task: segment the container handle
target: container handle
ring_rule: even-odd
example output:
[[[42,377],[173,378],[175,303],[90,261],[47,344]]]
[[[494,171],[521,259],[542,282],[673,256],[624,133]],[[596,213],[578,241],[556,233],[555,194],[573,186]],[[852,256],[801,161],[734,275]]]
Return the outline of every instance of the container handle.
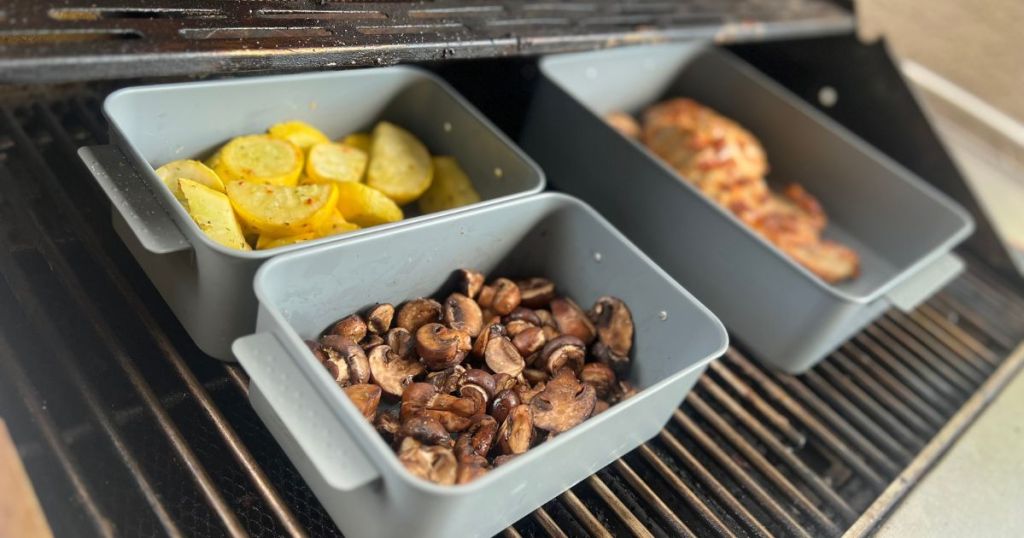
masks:
[[[355,489],[377,479],[380,475],[376,467],[355,442],[346,427],[338,421],[335,415],[310,384],[308,379],[293,362],[278,337],[270,333],[259,333],[238,338],[232,345],[232,351],[250,377],[250,400],[256,393],[264,399],[278,416],[267,423],[272,430],[283,427],[294,443],[305,455],[322,478],[333,488],[345,491]]]
[[[964,270],[965,264],[959,257],[951,253],[946,253],[923,267],[887,293],[886,297],[892,304],[904,312],[908,312],[912,310],[951,281]]]
[[[110,200],[113,206],[121,215],[145,249],[156,254],[166,254],[186,250],[192,247],[144,181],[119,148],[112,145],[99,145],[79,148],[78,154]]]

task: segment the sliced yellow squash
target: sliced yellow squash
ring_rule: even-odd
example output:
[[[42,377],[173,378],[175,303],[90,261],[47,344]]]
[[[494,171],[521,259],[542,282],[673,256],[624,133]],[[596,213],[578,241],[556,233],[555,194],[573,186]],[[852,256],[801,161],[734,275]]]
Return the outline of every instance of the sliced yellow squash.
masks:
[[[359,225],[347,221],[342,215],[339,210],[335,209],[331,215],[317,231],[317,237],[324,237],[341,234],[360,229]]]
[[[156,169],[156,174],[167,187],[179,202],[185,205],[186,201],[177,181],[182,178],[194,181],[219,192],[224,192],[224,184],[214,171],[201,162],[194,160],[175,160]]]
[[[301,150],[306,151],[315,144],[330,142],[327,136],[315,127],[305,122],[294,120],[273,125],[268,130],[268,134],[272,137],[289,141],[299,147]]]
[[[363,227],[369,227],[384,223],[399,221],[403,218],[403,213],[400,207],[392,200],[379,191],[362,183],[350,182],[335,183],[339,192],[337,206],[342,216],[348,221]]]
[[[328,142],[314,145],[309,150],[306,165],[306,175],[314,182],[336,182],[361,181],[367,165],[368,157],[364,151],[344,144]]]
[[[291,142],[266,135],[250,135],[233,138],[218,152],[220,157],[216,160],[214,169],[223,181],[244,180],[257,183],[276,185],[295,186],[303,168],[304,157],[300,148]]]
[[[454,157],[446,156],[433,157],[434,177],[430,187],[418,200],[420,210],[424,213],[430,213],[460,207],[481,201],[480,197],[466,173],[462,169]]]
[[[404,129],[388,122],[381,122],[374,128],[370,153],[370,162],[367,173],[367,184],[385,194],[399,205],[403,205],[416,199],[429,188],[433,174],[433,168],[429,153],[424,145],[414,136]]]
[[[255,246],[257,250],[264,250],[284,246],[314,239],[319,236],[314,232],[306,232],[306,233],[282,237],[276,237],[268,235],[260,235]]]
[[[314,184],[291,186],[267,185],[237,180],[226,183],[227,195],[239,217],[246,225],[260,234],[278,237],[291,236],[316,231],[331,215],[337,203],[338,191],[334,184]]]
[[[372,139],[371,135],[368,133],[353,133],[344,137],[340,142],[344,144],[361,150],[365,152],[369,153],[371,147]]]
[[[179,190],[182,194],[185,201],[187,211],[202,231],[214,241],[227,247],[243,250],[252,250],[244,238],[242,228],[233,209],[230,201],[226,195],[197,182],[185,178],[178,180]]]

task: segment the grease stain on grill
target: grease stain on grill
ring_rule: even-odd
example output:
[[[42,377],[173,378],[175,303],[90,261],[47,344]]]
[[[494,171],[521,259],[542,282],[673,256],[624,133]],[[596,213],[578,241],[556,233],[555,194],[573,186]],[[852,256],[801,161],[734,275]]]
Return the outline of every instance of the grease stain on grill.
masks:
[[[460,23],[441,23],[439,24],[416,24],[369,26],[358,26],[356,29],[361,33],[369,35],[387,35],[420,34],[465,31],[466,27]]]
[[[228,28],[184,28],[179,30],[180,35],[186,38],[200,40],[227,39],[264,39],[287,38],[328,37],[335,35],[329,29],[318,27],[230,27]]]
[[[73,8],[52,8],[47,11],[47,15],[54,20],[65,21],[94,21],[104,19],[179,19],[202,18],[220,18],[225,16],[220,9],[202,8],[127,7],[109,8],[91,7]]]

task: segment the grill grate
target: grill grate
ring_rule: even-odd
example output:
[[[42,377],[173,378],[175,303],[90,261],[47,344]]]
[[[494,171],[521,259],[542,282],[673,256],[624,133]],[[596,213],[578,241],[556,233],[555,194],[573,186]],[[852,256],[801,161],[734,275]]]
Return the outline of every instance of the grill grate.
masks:
[[[825,0],[689,0],[685,2],[634,0],[625,3],[596,0],[585,2],[454,1],[353,3],[300,0],[266,2],[149,0],[143,8],[121,0],[61,1],[15,0],[0,12],[0,82],[55,82],[153,76],[201,75],[237,71],[313,69],[394,64],[400,62],[550,53],[598,48],[624,43],[646,43],[685,39],[713,39],[726,43],[778,37],[850,32],[854,25],[851,13]]]
[[[111,230],[107,203],[76,157],[76,147],[106,139],[97,99],[87,92],[0,105],[0,406],[56,534],[209,536],[222,535],[338,535],[338,531],[249,406],[244,372],[205,357],[192,343]],[[803,377],[767,371],[736,346],[710,368],[659,436],[581,483],[505,531],[505,536],[704,536],[831,536],[867,533],[1024,361],[1018,344],[1024,337],[1024,297],[972,259],[967,273],[912,313],[889,312]]]

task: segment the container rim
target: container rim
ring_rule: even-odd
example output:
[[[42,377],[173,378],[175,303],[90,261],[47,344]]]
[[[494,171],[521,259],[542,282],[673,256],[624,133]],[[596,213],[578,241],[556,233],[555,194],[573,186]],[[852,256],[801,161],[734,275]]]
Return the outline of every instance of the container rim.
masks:
[[[702,55],[716,55],[746,76],[757,80],[775,97],[793,106],[813,120],[836,132],[843,134],[846,141],[868,158],[881,162],[912,187],[941,206],[961,222],[960,227],[928,252],[899,270],[884,283],[865,293],[852,293],[820,278],[742,222],[734,215],[702,193],[638,141],[630,139],[603,122],[600,128],[609,130],[638,150],[679,184],[727,219],[785,263],[787,267],[808,279],[819,289],[841,300],[859,304],[869,304],[883,297],[891,291],[914,277],[917,273],[950,251],[974,231],[975,225],[969,213],[946,195],[834,120],[805,102],[763,73],[731,53],[706,43],[677,43],[653,45],[631,45],[611,50],[593,51],[555,55],[542,58],[538,64],[542,76],[588,112],[600,118],[600,114],[578,98],[571,90],[562,85],[550,70],[558,65],[576,61],[583,56],[599,54],[606,56],[633,56],[640,49],[671,49],[690,48],[695,51],[694,57]]]
[[[399,65],[386,67],[299,73],[193,82],[180,82],[126,87],[112,92],[104,99],[102,110],[109,126],[123,144],[111,141],[123,151],[129,152],[134,159],[129,163],[152,193],[159,200],[167,214],[188,242],[193,245],[197,242],[219,254],[246,260],[260,260],[318,245],[331,243],[395,228],[413,223],[453,214],[473,208],[486,206],[541,192],[546,188],[546,177],[542,169],[512,140],[449,84],[434,73],[417,66]],[[521,162],[526,166],[535,183],[530,189],[485,200],[466,206],[407,218],[397,222],[381,224],[344,233],[262,250],[242,250],[226,247],[210,239],[198,226],[157,177],[151,164],[141,171],[135,163],[148,162],[125,134],[110,107],[125,95],[142,94],[187,89],[204,86],[231,87],[248,85],[256,81],[344,79],[381,76],[404,74],[413,79],[428,81],[450,96]]]
[[[607,225],[605,230],[653,269],[657,278],[661,278],[680,293],[683,299],[711,322],[717,334],[718,346],[675,373],[641,390],[634,396],[610,408],[599,416],[588,419],[580,425],[559,435],[554,441],[536,446],[508,463],[490,471],[484,476],[467,484],[439,485],[413,475],[404,468],[393,450],[385,444],[379,434],[338,387],[325,369],[313,363],[313,354],[295,351],[306,349],[302,339],[269,297],[265,284],[268,275],[294,260],[316,255],[329,250],[343,250],[361,242],[379,239],[365,236],[343,243],[330,243],[275,257],[260,267],[254,278],[254,291],[259,302],[280,327],[284,327],[285,334],[279,336],[291,360],[301,361],[298,365],[303,374],[325,401],[336,405],[329,405],[336,418],[364,452],[378,467],[385,466],[408,485],[426,493],[448,496],[468,495],[485,488],[528,465],[535,464],[556,446],[608,421],[615,420],[622,412],[683,377],[706,366],[710,362],[725,353],[729,344],[729,336],[723,324],[708,308],[669,275],[587,204],[571,196],[559,193],[543,193],[520,198],[501,204],[502,208],[554,199],[559,204],[580,207],[592,218]],[[447,216],[447,220],[456,220],[493,210],[498,207],[480,207]],[[408,233],[416,228],[442,224],[439,219],[417,222],[392,231],[396,233]]]

